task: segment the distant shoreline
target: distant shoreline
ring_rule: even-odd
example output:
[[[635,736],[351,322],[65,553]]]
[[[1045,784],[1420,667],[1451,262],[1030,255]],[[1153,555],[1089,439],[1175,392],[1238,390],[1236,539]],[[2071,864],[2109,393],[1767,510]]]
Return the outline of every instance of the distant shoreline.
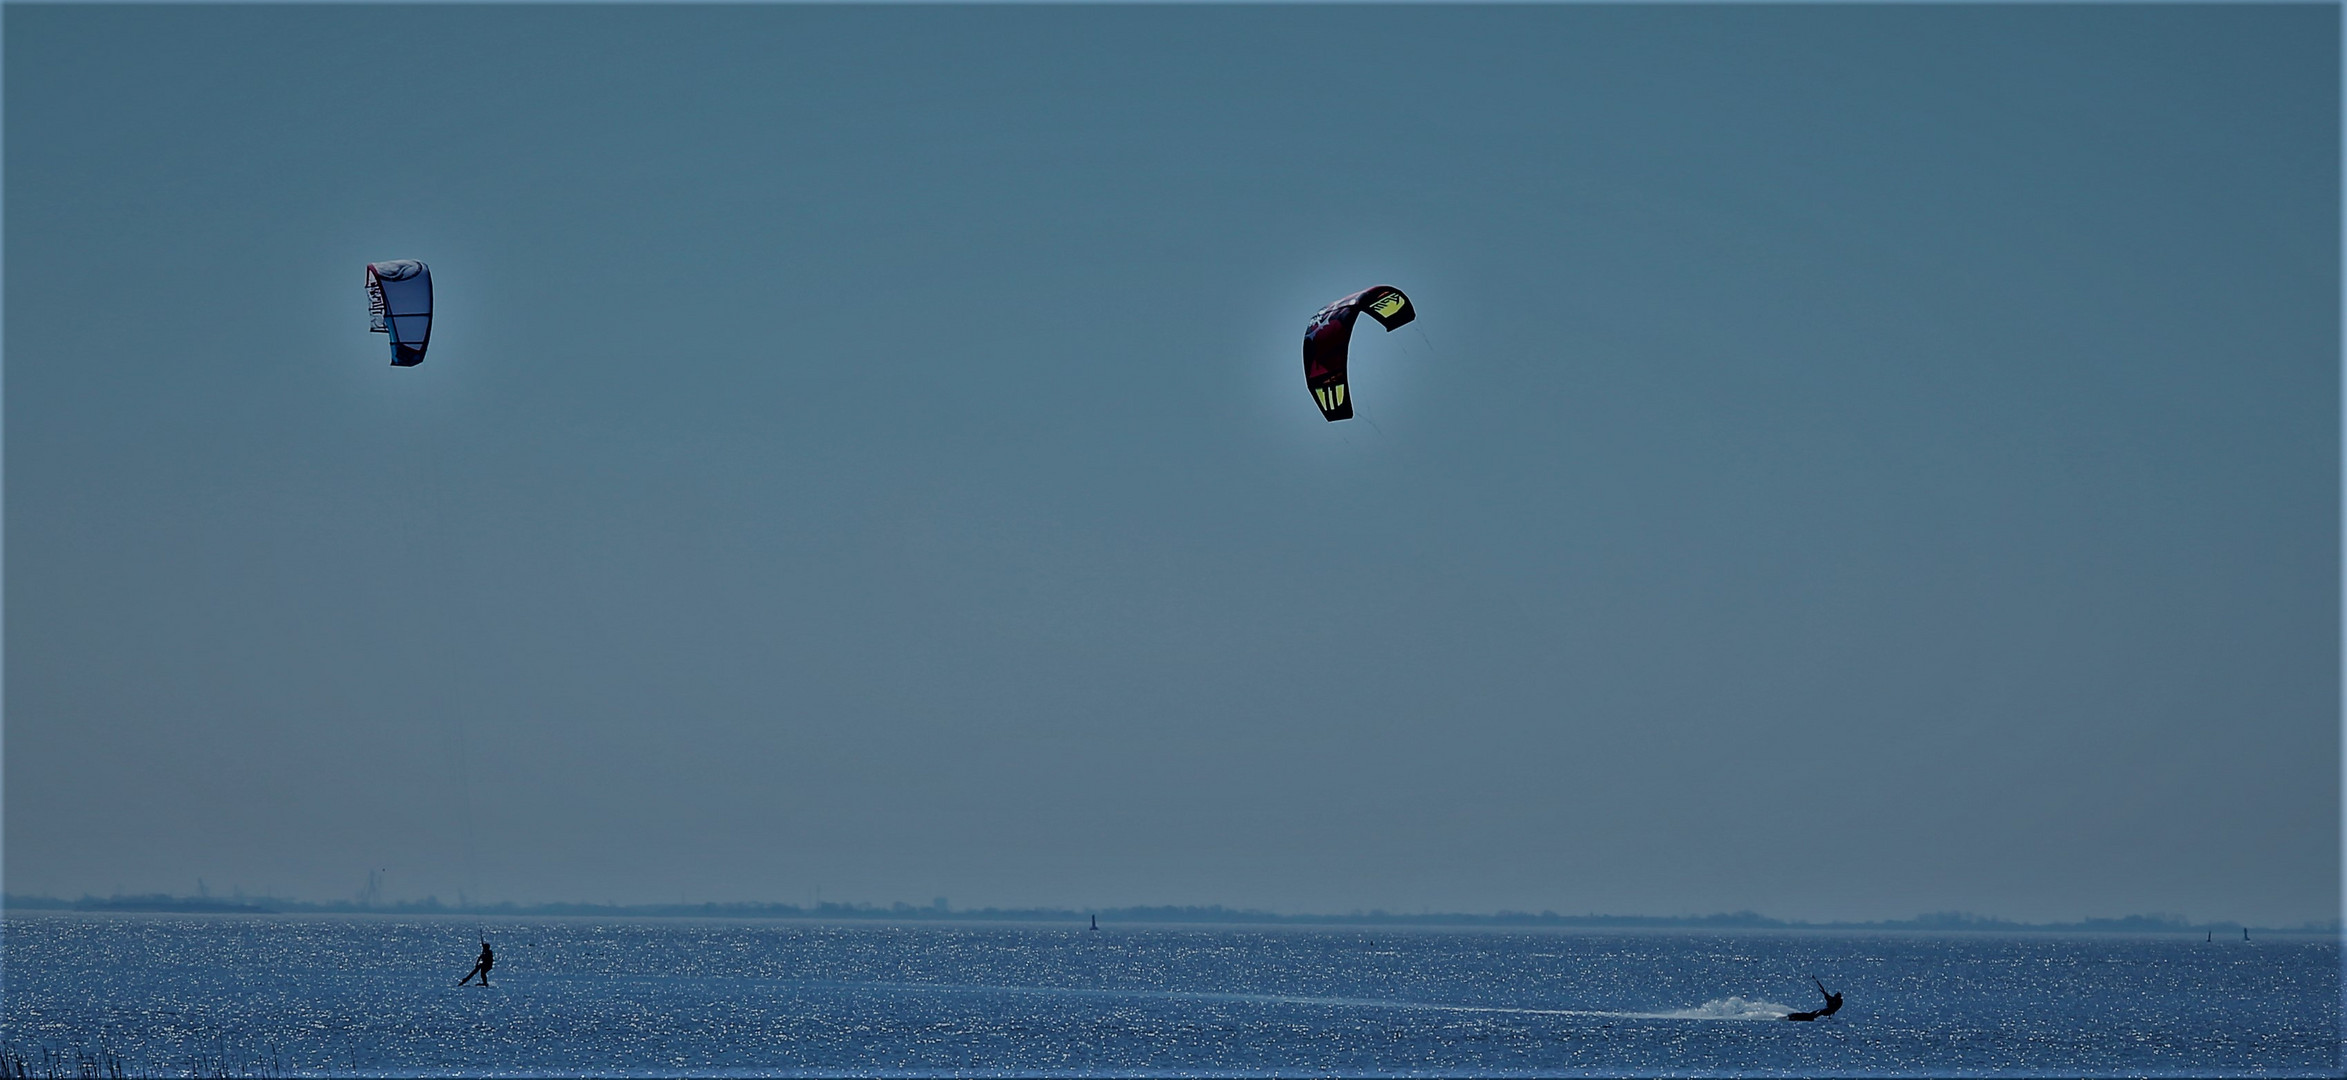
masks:
[[[1090,908],[953,909],[949,907],[826,903],[811,906],[759,903],[643,904],[515,903],[448,905],[434,899],[384,904],[338,901],[321,903],[267,897],[226,899],[158,894],[73,899],[9,894],[0,898],[0,910],[186,914],[303,914],[651,918],[715,918],[751,920],[1050,923],[1085,923],[1094,916],[1120,924],[1374,927],[2034,932],[2053,933],[2193,933],[2338,935],[2338,924],[2264,928],[2235,922],[2189,922],[2173,916],[2137,915],[2062,923],[2028,923],[1961,913],[1932,913],[1905,920],[1813,922],[1772,918],[1748,911],[1697,916],[1561,915],[1554,912],[1440,913],[1404,914],[1377,910],[1339,914],[1287,914],[1213,906]]]

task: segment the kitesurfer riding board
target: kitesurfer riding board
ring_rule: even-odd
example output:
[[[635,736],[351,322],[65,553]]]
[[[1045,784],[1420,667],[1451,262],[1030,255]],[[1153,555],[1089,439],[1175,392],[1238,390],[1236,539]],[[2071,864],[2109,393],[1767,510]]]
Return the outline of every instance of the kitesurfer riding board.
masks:
[[[494,963],[494,955],[489,943],[483,942],[474,969],[458,984],[461,988],[475,976],[479,976],[481,986],[488,987],[487,976]]]
[[[1823,1016],[1831,1015],[1839,1010],[1843,1003],[1842,995],[1826,991],[1821,982],[1813,976],[1813,982],[1817,983],[1818,989],[1826,1001],[1825,1007],[1819,1010],[1791,1012],[1783,1018],[1789,1021],[1813,1021]]]

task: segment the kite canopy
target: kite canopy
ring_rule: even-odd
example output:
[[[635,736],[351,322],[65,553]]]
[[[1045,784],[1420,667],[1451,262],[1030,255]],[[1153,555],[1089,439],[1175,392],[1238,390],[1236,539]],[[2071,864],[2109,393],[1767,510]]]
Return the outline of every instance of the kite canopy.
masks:
[[[1388,332],[1414,320],[1415,311],[1406,295],[1390,285],[1377,285],[1333,302],[1318,313],[1307,328],[1302,350],[1307,385],[1327,421],[1351,419],[1353,412],[1347,385],[1347,362],[1349,343],[1356,318],[1365,311]]]
[[[393,260],[367,265],[366,286],[369,298],[370,331],[389,335],[394,366],[414,366],[422,362],[429,341],[432,310],[432,291],[430,271],[423,262],[411,260]]]

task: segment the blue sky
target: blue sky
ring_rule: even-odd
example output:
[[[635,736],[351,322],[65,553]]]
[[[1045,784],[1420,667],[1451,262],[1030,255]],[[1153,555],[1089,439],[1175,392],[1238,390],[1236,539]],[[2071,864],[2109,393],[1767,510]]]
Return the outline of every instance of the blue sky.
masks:
[[[1749,908],[1788,918],[1883,918],[1951,908],[2036,920],[2155,911],[2273,923],[2331,918],[2339,906],[2339,24],[2324,6],[1298,7],[9,7],[6,30],[6,887],[22,894],[194,889],[346,897],[383,869],[386,895],[528,900],[839,900],[1677,913]],[[1409,291],[1420,321],[1354,344],[1355,422],[1323,423],[1300,380],[1302,326],[1327,300],[1381,281]],[[430,359],[401,371],[366,328],[361,266],[390,257],[430,261],[440,300]]]

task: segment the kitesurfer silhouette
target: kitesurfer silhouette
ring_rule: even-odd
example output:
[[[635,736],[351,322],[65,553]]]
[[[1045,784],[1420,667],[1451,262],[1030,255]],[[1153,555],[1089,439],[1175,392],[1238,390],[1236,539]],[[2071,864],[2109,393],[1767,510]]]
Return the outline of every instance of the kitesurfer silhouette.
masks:
[[[480,977],[480,986],[487,987],[487,974],[494,965],[494,954],[489,944],[484,941],[481,946],[480,954],[473,969],[464,979],[460,980],[459,987],[463,986],[476,975]]]
[[[1843,1003],[1843,995],[1826,991],[1821,982],[1813,976],[1813,982],[1817,983],[1819,991],[1826,1001],[1826,1006],[1820,1010],[1808,1011],[1799,1011],[1787,1014],[1784,1019],[1790,1021],[1814,1021],[1820,1017],[1830,1015],[1838,1011]]]

